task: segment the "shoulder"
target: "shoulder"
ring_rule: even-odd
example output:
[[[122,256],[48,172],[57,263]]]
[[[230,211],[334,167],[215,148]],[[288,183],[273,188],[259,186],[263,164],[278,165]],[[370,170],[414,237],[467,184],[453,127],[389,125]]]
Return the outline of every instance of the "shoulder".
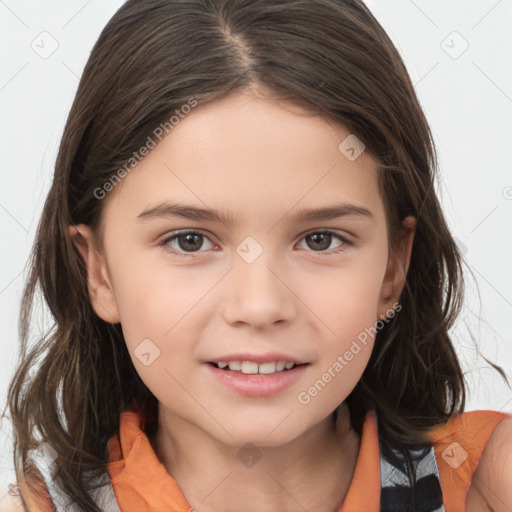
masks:
[[[504,467],[504,459],[508,457],[510,465],[510,426],[512,415],[494,410],[474,410],[457,415],[446,423],[433,429],[429,436],[434,448],[443,495],[443,499],[447,511],[456,511],[463,510],[483,512],[500,512],[504,510],[510,512],[510,508],[494,509],[487,505],[489,492],[499,492],[497,486],[506,485],[498,482],[503,482],[511,472],[504,471],[498,475],[499,469]],[[504,444],[508,444],[507,449],[499,448]],[[478,481],[479,487],[475,487]]]
[[[486,446],[482,454],[472,480],[471,486],[479,493],[488,505],[491,512],[509,512],[512,508],[512,416],[509,416],[498,424],[492,433]]]

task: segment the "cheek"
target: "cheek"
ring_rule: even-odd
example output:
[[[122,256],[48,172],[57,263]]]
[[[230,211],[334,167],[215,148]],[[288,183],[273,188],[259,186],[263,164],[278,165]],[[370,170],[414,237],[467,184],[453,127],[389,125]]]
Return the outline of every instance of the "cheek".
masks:
[[[186,321],[188,316],[211,288],[214,283],[211,275],[196,268],[166,264],[165,259],[161,257],[157,260],[152,258],[140,259],[129,258],[123,259],[121,264],[115,269],[116,297],[123,326],[135,337],[163,337],[177,326],[179,322]]]
[[[374,344],[374,334],[364,315],[358,318],[348,316],[343,318],[334,326],[335,334],[323,339],[323,345],[322,356],[316,365],[315,371],[311,373],[305,388],[297,396],[299,403],[306,405],[313,403],[318,407],[331,411],[344,400],[352,391],[359,381],[367,365],[372,353]]]
[[[366,368],[373,349],[381,284],[385,270],[382,262],[377,258],[367,258],[361,257],[357,263],[346,267],[316,275],[315,282],[315,292],[308,292],[308,304],[318,320],[317,329],[324,333],[319,340],[322,345],[321,357],[318,362],[317,367],[309,388],[304,390],[304,403],[310,398],[318,396],[317,404],[323,403],[324,407],[335,407],[352,391]]]
[[[185,266],[174,268],[161,262],[154,261],[139,266],[125,262],[116,269],[116,276],[119,283],[118,298],[122,327],[127,348],[134,365],[144,383],[157,395],[159,389],[179,392],[183,392],[178,383],[186,379],[189,365],[195,361],[195,352],[200,332],[204,327],[204,313],[207,303],[208,293],[218,279],[210,273]]]
[[[299,289],[298,294],[318,318],[323,319],[331,335],[344,333],[345,337],[348,332],[359,329],[372,325],[377,319],[377,313],[385,269],[383,261],[370,254],[359,257],[356,253],[349,263],[338,268],[332,267],[316,268],[307,279],[301,279],[303,285]]]
[[[333,311],[332,325],[336,335],[332,337],[334,341],[329,345],[329,351],[347,355],[346,359],[350,362],[350,369],[360,368],[362,372],[366,363],[362,363],[363,358],[366,362],[370,356],[375,334],[375,328],[378,317],[378,308],[380,293],[379,279],[380,274],[368,269],[366,272],[359,274],[355,272],[346,281],[342,307],[337,309],[337,313]],[[351,362],[357,359],[355,363]]]
[[[298,404],[312,412],[313,408],[329,412],[342,403],[358,383],[369,361],[373,348],[373,340],[369,338],[363,341],[349,338],[344,339],[338,336],[336,343],[326,344],[323,356],[316,365],[315,371],[310,373],[309,377],[297,395]]]

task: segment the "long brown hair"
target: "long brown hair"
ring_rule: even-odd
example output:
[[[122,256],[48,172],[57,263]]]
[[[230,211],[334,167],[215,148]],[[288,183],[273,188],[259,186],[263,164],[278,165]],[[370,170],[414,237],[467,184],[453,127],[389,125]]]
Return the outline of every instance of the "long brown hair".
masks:
[[[367,151],[380,163],[379,185],[386,209],[390,247],[393,256],[402,219],[411,214],[418,219],[407,279],[400,300],[402,311],[378,332],[372,356],[359,383],[347,398],[354,427],[359,430],[366,411],[373,409],[377,413],[379,433],[387,445],[400,448],[427,442],[427,432],[465,410],[465,379],[448,332],[460,311],[463,295],[462,257],[445,221],[434,187],[438,167],[432,135],[401,57],[381,26],[361,0],[130,0],[121,7],[104,28],[85,66],[60,144],[52,185],[44,206],[30,260],[31,271],[24,290],[20,317],[21,361],[9,389],[8,401],[14,428],[14,459],[18,482],[22,477],[34,494],[37,490],[28,451],[45,439],[57,452],[57,475],[64,490],[82,510],[101,512],[89,495],[91,479],[105,472],[108,464],[107,440],[118,431],[121,412],[135,405],[144,412],[146,433],[153,432],[157,424],[157,400],[138,376],[126,348],[120,324],[109,324],[95,315],[89,299],[86,267],[69,233],[69,225],[84,223],[92,227],[98,247],[102,249],[101,214],[106,200],[98,200],[98,189],[115,176],[156,131],[193,98],[199,106],[258,84],[351,130],[365,145]],[[33,305],[38,284],[55,324],[29,347]]]

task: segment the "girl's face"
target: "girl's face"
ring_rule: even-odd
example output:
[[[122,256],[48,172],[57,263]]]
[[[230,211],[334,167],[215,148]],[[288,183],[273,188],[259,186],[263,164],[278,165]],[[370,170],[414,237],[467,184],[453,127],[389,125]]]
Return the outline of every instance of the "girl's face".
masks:
[[[297,437],[328,417],[353,389],[367,365],[373,346],[376,322],[384,315],[393,316],[405,275],[400,266],[388,265],[388,242],[384,206],[378,190],[376,162],[350,139],[341,144],[351,133],[291,104],[240,94],[191,110],[149,154],[107,195],[104,212],[104,254],[81,250],[88,263],[91,297],[95,312],[107,322],[121,322],[127,347],[139,376],[159,401],[166,418],[191,428],[199,428],[220,441],[233,446],[252,442],[262,446],[277,446]],[[285,374],[247,376],[214,368],[210,362],[257,359],[260,355],[270,361],[294,361],[306,364]],[[413,233],[404,239],[404,264],[407,268]],[[87,226],[81,225],[79,231],[88,236]],[[250,384],[257,379],[273,384]],[[231,386],[235,376],[240,388]],[[255,364],[244,365],[251,372]],[[260,368],[272,371],[272,364]],[[339,216],[330,215],[337,208]]]

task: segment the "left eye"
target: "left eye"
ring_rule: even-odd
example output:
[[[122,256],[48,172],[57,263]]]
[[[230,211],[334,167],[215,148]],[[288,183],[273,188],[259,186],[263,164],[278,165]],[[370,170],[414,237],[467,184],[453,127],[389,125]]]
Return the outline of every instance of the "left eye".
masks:
[[[168,237],[163,240],[159,245],[163,246],[166,251],[182,256],[190,256],[195,257],[194,252],[198,252],[197,249],[200,249],[203,243],[203,239],[209,240],[205,235],[197,231],[182,231]],[[347,239],[336,232],[331,230],[309,232],[301,239],[312,242],[314,245],[321,246],[315,248],[319,249],[312,252],[324,252],[331,244],[333,239],[337,239],[342,243],[337,250],[332,251],[332,253],[338,253],[346,250],[346,246],[353,245]],[[178,250],[171,247],[171,243],[178,241]]]
[[[342,244],[338,246],[337,250],[329,251],[335,254],[346,250],[346,246],[352,245],[346,238],[334,231],[330,230],[326,230],[324,231],[319,231],[311,232],[307,234],[302,238],[305,240],[311,240],[314,244],[318,244],[321,246],[320,249],[325,249],[330,246],[333,239],[338,239]],[[320,251],[312,251],[315,252],[326,252],[322,250]]]

